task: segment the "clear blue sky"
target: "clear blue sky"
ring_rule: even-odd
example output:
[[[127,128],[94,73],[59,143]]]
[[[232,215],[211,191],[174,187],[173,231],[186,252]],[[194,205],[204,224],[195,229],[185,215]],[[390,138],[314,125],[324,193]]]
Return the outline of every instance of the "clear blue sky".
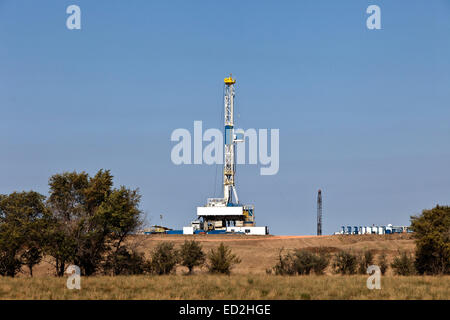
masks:
[[[425,1],[161,1],[62,1],[0,0],[0,194],[32,189],[47,195],[49,177],[55,173],[75,170],[93,173],[102,168],[111,169],[116,183],[140,189],[143,196],[142,207],[153,223],[160,223],[158,215],[163,214],[165,225],[176,228],[186,225],[195,217],[195,207],[204,204],[207,197],[219,196],[221,177],[212,165],[175,166],[170,159],[170,133],[178,127],[192,130],[193,120],[203,120],[205,128],[221,128],[223,78],[231,72],[237,79],[237,126],[245,128],[280,128],[280,172],[273,176],[260,176],[258,166],[240,166],[237,173],[238,191],[243,202],[255,204],[257,225],[268,225],[273,234],[314,234],[316,229],[316,195],[319,188],[324,190],[324,233],[336,232],[341,225],[409,224],[409,216],[438,204],[450,204],[450,2],[446,0]],[[71,31],[66,28],[66,7],[72,4],[80,5],[82,13],[82,29]],[[366,25],[368,4],[380,5],[382,30],[367,30]]]

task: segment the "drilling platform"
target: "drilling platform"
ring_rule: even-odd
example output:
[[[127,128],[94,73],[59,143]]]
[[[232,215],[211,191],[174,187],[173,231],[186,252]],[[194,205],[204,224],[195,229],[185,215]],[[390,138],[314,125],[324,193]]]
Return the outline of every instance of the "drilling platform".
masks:
[[[192,221],[191,226],[183,228],[183,234],[204,233],[212,234],[229,233],[239,233],[253,235],[263,235],[268,234],[268,227],[259,227],[255,226],[255,214],[254,205],[246,205],[240,204],[237,193],[235,181],[236,169],[236,143],[244,142],[245,137],[239,140],[234,131],[234,108],[235,86],[236,80],[231,76],[224,79],[224,154],[223,181],[223,198],[208,198],[205,206],[197,207],[197,220]]]

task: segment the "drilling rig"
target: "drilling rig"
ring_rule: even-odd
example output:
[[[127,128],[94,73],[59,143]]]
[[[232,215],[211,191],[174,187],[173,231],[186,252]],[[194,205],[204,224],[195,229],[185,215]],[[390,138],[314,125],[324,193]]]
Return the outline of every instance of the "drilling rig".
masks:
[[[236,81],[231,75],[224,79],[224,153],[223,180],[223,198],[208,198],[205,206],[197,207],[197,220],[191,222],[191,227],[185,227],[183,232],[186,233],[233,233],[256,234],[261,235],[268,234],[268,227],[255,227],[255,216],[254,205],[244,205],[239,202],[235,183],[236,167],[236,143],[243,142],[245,138],[239,139],[235,133],[234,128],[234,111],[235,85]]]

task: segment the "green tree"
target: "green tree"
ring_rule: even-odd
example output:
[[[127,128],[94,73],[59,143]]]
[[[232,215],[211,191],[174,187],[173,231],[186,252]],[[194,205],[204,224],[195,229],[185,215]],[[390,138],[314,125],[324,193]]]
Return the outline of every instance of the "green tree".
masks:
[[[50,194],[48,201],[48,206],[52,215],[51,224],[46,235],[46,253],[54,257],[55,261],[56,274],[63,277],[65,270],[67,264],[73,263],[80,247],[83,233],[83,224],[86,219],[85,206],[86,202],[85,197],[85,191],[89,185],[89,175],[84,172],[80,173],[74,172],[64,172],[66,173],[52,175],[49,180]]]
[[[5,251],[3,247],[0,251],[0,275],[13,277],[21,270],[22,266],[22,262],[15,254],[10,252],[11,251]]]
[[[153,252],[151,258],[151,267],[153,272],[159,275],[168,274],[174,271],[174,269],[179,260],[178,252],[174,248],[173,243],[167,242],[160,242],[157,246]]]
[[[420,216],[411,216],[411,227],[414,232],[416,240],[416,249],[415,268],[419,274],[450,274],[450,206],[437,206],[430,210],[424,210]]]
[[[189,274],[192,274],[194,267],[203,265],[205,261],[205,255],[200,244],[193,240],[191,241],[185,241],[180,250],[180,254],[181,264],[189,269]]]
[[[233,254],[230,248],[221,243],[217,249],[211,249],[208,255],[208,268],[210,273],[217,273],[230,274],[231,270],[233,266],[240,263],[242,261],[234,254]]]
[[[24,264],[29,267],[30,275],[32,275],[33,266],[40,262],[42,255],[41,248],[43,240],[42,233],[48,219],[48,212],[44,204],[45,197],[33,191],[28,192],[15,192],[9,195],[0,195],[0,274],[14,277]]]
[[[64,276],[66,265],[74,260],[77,245],[74,236],[69,232],[67,227],[62,223],[56,219],[52,218],[50,223],[48,227],[45,232],[45,239],[43,248],[45,253],[53,257],[55,261],[55,274],[60,277]]]
[[[35,246],[31,246],[31,247],[23,252],[21,256],[21,260],[24,265],[28,267],[31,278],[33,275],[33,267],[41,262],[42,258],[42,251],[40,247]]]
[[[97,271],[104,261],[105,257],[114,254],[119,254],[119,249],[127,236],[137,229],[141,223],[139,206],[140,196],[137,190],[131,190],[122,186],[118,189],[113,188],[113,177],[108,170],[101,170],[92,178],[87,173],[67,172],[52,176],[49,181],[50,191],[48,203],[52,216],[52,223],[49,229],[47,252],[55,258],[56,273],[60,276],[64,275],[65,266],[70,262],[79,266],[83,275],[92,275]]]
[[[122,186],[118,189],[114,189],[109,195],[108,199],[101,204],[95,218],[97,224],[103,225],[108,232],[108,239],[114,246],[116,250],[122,245],[127,236],[133,233],[142,225],[141,212],[138,207],[141,199],[141,197],[138,190],[131,190]]]

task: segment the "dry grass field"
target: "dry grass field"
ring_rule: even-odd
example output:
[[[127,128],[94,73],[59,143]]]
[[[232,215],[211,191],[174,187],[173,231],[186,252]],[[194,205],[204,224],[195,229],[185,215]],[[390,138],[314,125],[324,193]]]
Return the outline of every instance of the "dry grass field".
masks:
[[[66,278],[53,278],[54,270],[48,258],[35,268],[35,276],[31,279],[25,272],[16,278],[0,278],[0,299],[446,299],[450,299],[450,276],[435,277],[425,276],[402,277],[393,275],[391,269],[381,280],[382,290],[369,290],[366,286],[367,276],[362,275],[348,276],[333,275],[330,269],[325,276],[283,276],[267,275],[265,271],[276,263],[280,248],[286,251],[301,248],[315,249],[324,248],[331,253],[341,250],[351,250],[355,251],[372,250],[377,254],[383,252],[387,254],[388,260],[392,260],[399,250],[413,252],[415,246],[413,238],[409,234],[373,235],[301,236],[250,236],[228,235],[197,235],[193,236],[169,235],[135,236],[129,240],[131,245],[148,256],[155,246],[162,241],[173,241],[177,247],[187,239],[194,239],[200,242],[206,252],[222,242],[229,246],[243,261],[233,269],[231,276],[209,275],[205,269],[196,269],[194,275],[190,276],[185,275],[186,270],[182,267],[177,268],[175,275],[163,276],[130,276],[108,277],[104,276],[82,277],[81,290],[70,290],[66,288]]]
[[[224,276],[214,275],[196,275],[192,276],[178,275],[168,276],[130,276],[81,278],[81,290],[70,290],[66,288],[66,279],[49,277],[33,278],[0,278],[0,299],[201,299],[250,299],[351,299],[450,299],[450,276],[440,277],[419,276],[407,277],[391,276],[381,277],[381,290],[369,290],[366,286],[366,276],[307,276],[239,275]]]

